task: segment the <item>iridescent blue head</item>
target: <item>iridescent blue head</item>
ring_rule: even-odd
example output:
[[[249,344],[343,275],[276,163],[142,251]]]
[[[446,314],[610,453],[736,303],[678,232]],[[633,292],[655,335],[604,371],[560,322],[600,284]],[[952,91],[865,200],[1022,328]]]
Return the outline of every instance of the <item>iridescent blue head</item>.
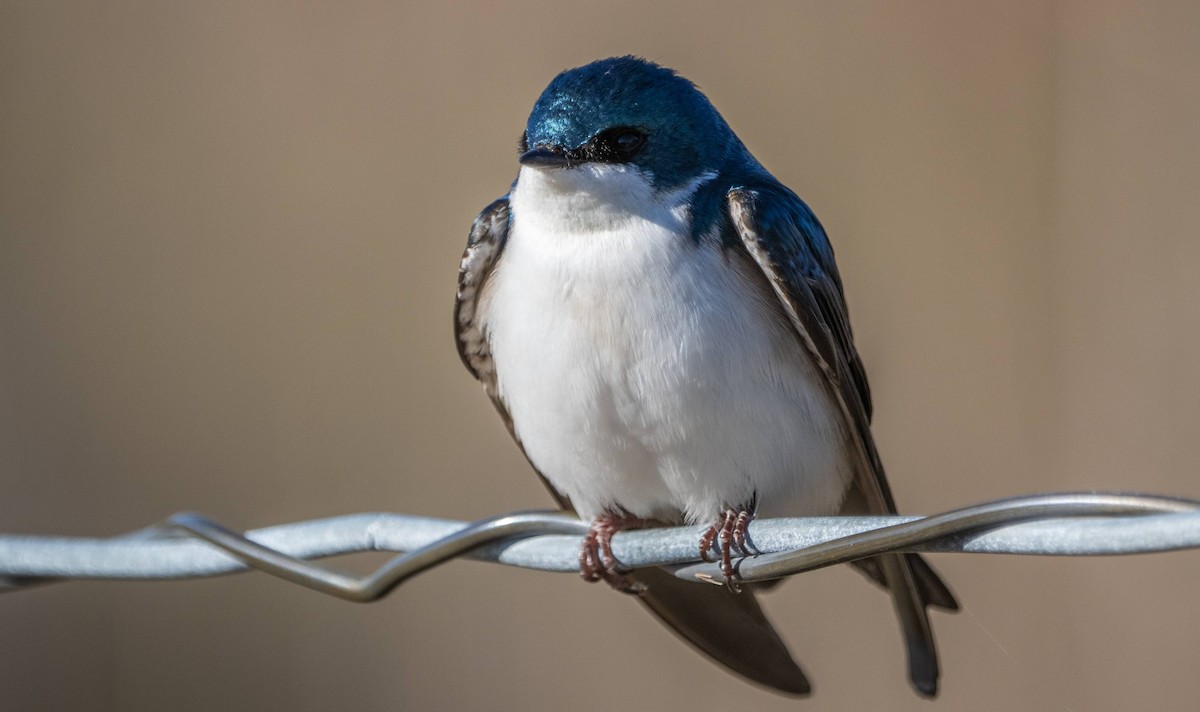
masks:
[[[709,171],[718,170],[741,145],[712,104],[692,83],[671,70],[639,58],[628,56],[601,60],[559,74],[542,93],[531,112],[521,144],[520,162],[525,165],[568,169],[586,163],[630,164],[649,176],[656,190],[667,190],[684,184]]]

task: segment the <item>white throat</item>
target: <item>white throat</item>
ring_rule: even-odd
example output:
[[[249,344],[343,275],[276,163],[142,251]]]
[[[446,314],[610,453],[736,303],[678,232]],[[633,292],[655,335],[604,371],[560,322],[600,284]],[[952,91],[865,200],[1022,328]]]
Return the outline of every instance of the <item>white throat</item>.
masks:
[[[699,187],[715,177],[715,173],[706,173],[676,189],[661,192],[653,187],[653,176],[635,166],[589,163],[574,168],[544,168],[522,167],[516,186],[510,198],[514,213],[531,227],[536,223],[539,227],[560,232],[589,232],[619,229],[639,221],[648,221],[676,229],[686,228],[689,219],[687,202]]]

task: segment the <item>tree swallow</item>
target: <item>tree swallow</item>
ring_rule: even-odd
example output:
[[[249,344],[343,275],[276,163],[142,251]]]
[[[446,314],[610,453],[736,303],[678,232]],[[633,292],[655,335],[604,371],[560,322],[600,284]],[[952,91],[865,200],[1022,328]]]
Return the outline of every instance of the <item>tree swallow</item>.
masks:
[[[896,512],[870,429],[872,406],[865,373],[853,342],[840,279],[826,234],[809,207],[761,166],[697,87],[671,70],[634,56],[601,60],[557,75],[536,101],[519,144],[519,173],[507,195],[487,206],[474,222],[460,270],[455,316],[457,346],[463,362],[482,385],[524,453],[562,507],[594,522],[579,555],[582,576],[631,592],[680,635],[718,662],[762,685],[799,696],[811,691],[807,680],[749,590],[737,591],[733,553],[753,553],[745,528],[752,517]],[[920,556],[888,555],[857,564],[864,573],[890,590],[906,642],[910,680],[921,695],[936,695],[939,671],[926,606],[957,610],[956,598]],[[711,525],[699,542],[702,558],[715,549],[729,588],[685,582],[657,569],[624,570],[612,555],[611,538],[621,528],[684,523]]]

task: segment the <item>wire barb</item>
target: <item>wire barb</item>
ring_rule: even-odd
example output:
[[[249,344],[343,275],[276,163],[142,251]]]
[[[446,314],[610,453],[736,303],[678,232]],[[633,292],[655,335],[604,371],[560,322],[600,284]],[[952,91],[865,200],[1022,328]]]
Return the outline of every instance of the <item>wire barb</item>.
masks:
[[[393,514],[363,514],[288,524],[240,534],[200,514],[178,514],[159,525],[127,535],[105,539],[0,535],[0,592],[69,579],[159,580],[204,577],[256,569],[326,594],[358,602],[376,601],[411,577],[455,558],[466,557],[545,571],[578,571],[578,546],[589,525],[564,513],[535,511],[505,514],[471,523]],[[817,517],[753,521],[749,533],[762,555],[741,558],[738,570],[743,581],[764,581],[890,552],[943,552],[1078,556],[1129,554],[1200,548],[1200,501],[1141,494],[1069,493],[1026,496],[990,502],[927,517]],[[613,537],[613,553],[625,568],[664,566],[680,578],[711,583],[724,581],[719,564],[699,563],[695,544],[703,526],[622,531]],[[366,551],[403,552],[363,578],[313,563],[312,559]]]

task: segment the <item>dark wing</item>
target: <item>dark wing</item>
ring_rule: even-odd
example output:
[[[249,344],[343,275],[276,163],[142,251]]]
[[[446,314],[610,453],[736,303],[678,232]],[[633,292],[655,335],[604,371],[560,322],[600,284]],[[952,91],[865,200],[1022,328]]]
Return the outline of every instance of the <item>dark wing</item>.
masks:
[[[491,273],[506,244],[511,220],[508,197],[504,196],[491,203],[478,215],[473,223],[460,265],[454,315],[455,337],[460,359],[475,378],[479,380],[490,397],[496,398],[496,376],[482,318],[478,313],[479,301]]]
[[[895,513],[895,505],[870,431],[871,403],[865,372],[852,340],[845,302],[830,243],[815,216],[795,194],[770,178],[731,189],[727,195],[728,215],[736,236],[729,241],[744,247],[765,276],[805,348],[824,377],[855,444],[857,463],[847,506],[858,504],[875,514]],[[864,564],[863,569],[890,589],[907,645],[910,679],[920,693],[930,696],[936,694],[939,673],[935,647],[925,605],[958,609],[953,596],[928,565],[914,555],[889,555]]]
[[[804,695],[810,691],[809,683],[751,593],[733,594],[725,588],[684,581],[658,569],[645,569],[630,574],[629,578],[641,585],[639,600],[677,634],[722,665],[757,682],[789,694]],[[511,226],[509,202],[506,196],[490,204],[475,220],[460,267],[455,313],[455,338],[460,357],[467,368],[483,386],[514,439],[524,452],[507,408],[498,390],[496,372],[489,347],[485,315],[480,313],[480,300],[492,271],[501,257]],[[572,510],[570,501],[554,489],[539,471],[540,476],[562,509]]]

